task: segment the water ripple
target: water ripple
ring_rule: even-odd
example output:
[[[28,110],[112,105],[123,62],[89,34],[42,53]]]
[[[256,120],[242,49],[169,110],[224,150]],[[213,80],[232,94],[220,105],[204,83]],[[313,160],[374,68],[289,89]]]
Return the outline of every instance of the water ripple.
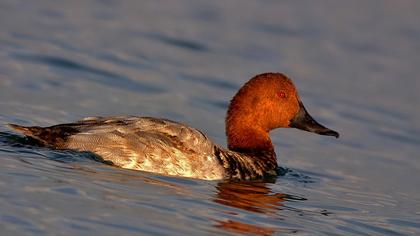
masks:
[[[188,74],[181,74],[177,76],[177,79],[183,80],[191,82],[200,83],[207,86],[229,90],[237,90],[240,86],[236,84],[229,81],[214,77],[206,76],[200,76]]]
[[[209,51],[209,48],[205,45],[200,42],[194,41],[190,39],[186,39],[182,38],[174,37],[159,33],[155,32],[151,32],[153,33],[146,33],[140,34],[147,38],[149,38],[163,43],[167,45],[174,46],[180,48],[198,52],[205,52]]]
[[[35,63],[45,64],[52,67],[85,73],[93,76],[83,77],[97,83],[104,84],[114,88],[118,88],[131,91],[145,93],[158,93],[165,92],[166,89],[147,83],[143,81],[135,81],[123,75],[97,68],[85,65],[79,63],[68,59],[55,56],[43,55],[39,55],[17,54],[13,56],[20,60]]]

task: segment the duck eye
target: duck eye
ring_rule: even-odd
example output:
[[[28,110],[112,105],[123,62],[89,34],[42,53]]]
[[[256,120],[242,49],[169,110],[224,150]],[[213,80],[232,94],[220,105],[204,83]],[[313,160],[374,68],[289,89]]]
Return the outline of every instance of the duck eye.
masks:
[[[280,92],[277,92],[277,96],[281,98],[286,98],[286,94],[282,91],[278,91]]]

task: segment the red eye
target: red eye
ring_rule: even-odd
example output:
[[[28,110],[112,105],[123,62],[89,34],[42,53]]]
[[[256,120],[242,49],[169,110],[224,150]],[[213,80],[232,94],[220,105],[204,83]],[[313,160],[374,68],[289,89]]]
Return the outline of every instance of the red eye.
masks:
[[[281,98],[286,98],[286,94],[282,91],[278,92],[277,91],[277,96]]]

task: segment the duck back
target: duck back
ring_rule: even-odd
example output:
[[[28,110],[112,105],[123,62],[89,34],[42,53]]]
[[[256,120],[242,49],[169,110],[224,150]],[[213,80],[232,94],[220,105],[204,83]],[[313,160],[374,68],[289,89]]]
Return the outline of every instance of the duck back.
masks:
[[[76,122],[47,127],[27,127],[12,125],[12,127],[37,140],[43,145],[57,149],[68,149],[80,151],[87,151],[99,155],[102,159],[115,165],[123,168],[153,172],[164,174],[206,179],[221,179],[225,177],[224,170],[220,164],[220,160],[214,155],[215,145],[208,137],[198,130],[174,121],[149,117],[123,116],[121,117],[90,117]]]

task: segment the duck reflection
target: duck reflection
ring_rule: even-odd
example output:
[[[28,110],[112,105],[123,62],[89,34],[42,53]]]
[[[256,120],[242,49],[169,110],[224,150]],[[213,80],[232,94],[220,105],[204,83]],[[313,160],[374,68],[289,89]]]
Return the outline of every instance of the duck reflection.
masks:
[[[249,211],[262,213],[275,210],[284,205],[281,203],[288,199],[290,195],[282,193],[273,193],[269,187],[267,187],[267,183],[263,182],[238,182],[234,183],[225,182],[219,183],[217,187],[218,191],[217,195],[214,200],[216,202],[225,205]]]
[[[228,206],[256,213],[269,214],[274,214],[278,211],[288,207],[284,206],[284,201],[303,201],[308,199],[283,193],[274,193],[267,185],[271,183],[263,182],[221,182],[215,187],[218,191],[213,200],[215,202]],[[217,219],[215,227],[243,234],[260,235],[269,235],[279,231],[296,232],[296,229],[282,229],[246,223],[230,219],[222,221]],[[227,214],[235,215],[237,213],[226,211]]]
[[[215,221],[219,224],[215,225],[216,227],[225,229],[225,230],[239,233],[243,234],[258,235],[262,235],[266,236],[271,235],[278,230],[275,229],[275,228],[263,226],[254,225],[232,220],[229,220],[225,221]]]

